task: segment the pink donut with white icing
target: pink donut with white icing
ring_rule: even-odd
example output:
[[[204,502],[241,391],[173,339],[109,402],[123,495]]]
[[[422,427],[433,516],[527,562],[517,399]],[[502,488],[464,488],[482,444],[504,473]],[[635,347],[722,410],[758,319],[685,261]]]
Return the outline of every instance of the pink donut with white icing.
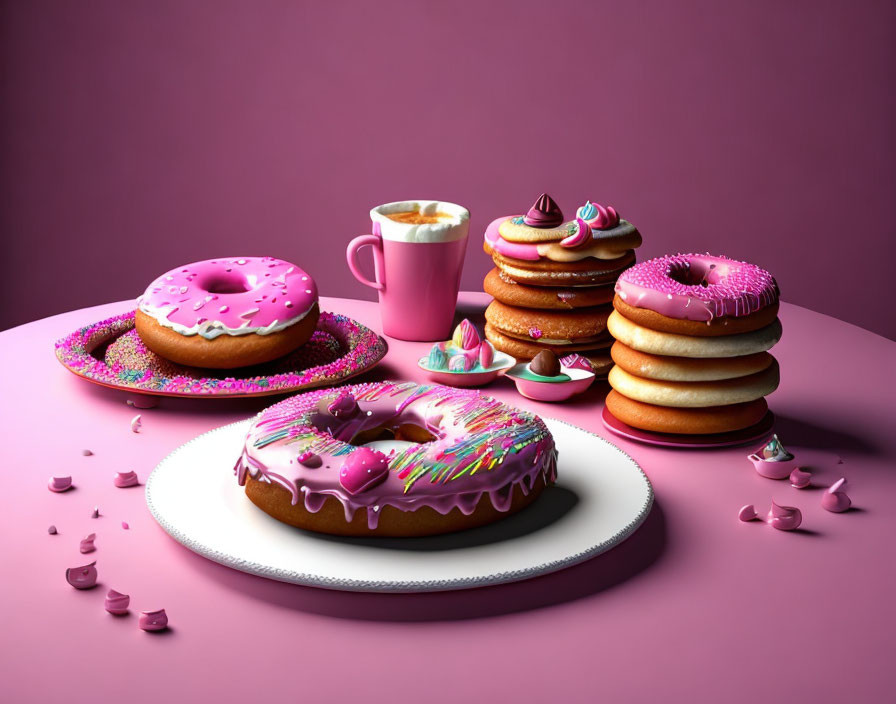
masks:
[[[311,276],[294,264],[271,257],[225,257],[186,264],[163,274],[150,284],[137,301],[137,329],[146,346],[162,356],[187,365],[226,368],[255,364],[282,356],[305,342],[314,330],[318,312],[317,286]],[[245,340],[246,355],[240,354],[239,340]]]
[[[707,254],[676,254],[645,261],[626,270],[618,278],[615,290],[623,302],[630,306],[648,309],[667,317],[682,320],[709,322],[716,318],[747,316],[778,303],[779,291],[775,278],[767,271],[749,263]]]
[[[523,508],[555,479],[557,455],[552,435],[540,418],[470,390],[412,383],[380,382],[305,393],[282,401],[259,414],[248,431],[242,454],[235,467],[237,478],[255,504],[279,520],[301,528],[340,535],[416,536],[450,532],[488,523]]]

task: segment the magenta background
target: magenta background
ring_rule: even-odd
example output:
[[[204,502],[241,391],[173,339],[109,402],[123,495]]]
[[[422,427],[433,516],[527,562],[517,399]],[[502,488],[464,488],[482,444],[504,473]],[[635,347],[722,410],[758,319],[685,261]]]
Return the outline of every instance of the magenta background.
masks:
[[[891,2],[500,2],[439,3],[103,2],[5,2],[2,9],[0,164],[0,219],[4,265],[0,328],[77,307],[136,296],[154,276],[181,263],[224,254],[268,254],[294,260],[316,276],[322,294],[371,297],[373,293],[353,280],[343,261],[345,243],[368,228],[367,209],[385,201],[416,197],[452,200],[470,208],[473,222],[463,287],[477,290],[490,263],[475,244],[490,219],[525,208],[545,189],[570,213],[586,197],[613,205],[645,234],[642,258],[677,250],[707,250],[753,261],[774,271],[786,299],[896,338],[896,319],[881,288],[893,268],[896,95],[891,82],[896,55],[896,5]]]

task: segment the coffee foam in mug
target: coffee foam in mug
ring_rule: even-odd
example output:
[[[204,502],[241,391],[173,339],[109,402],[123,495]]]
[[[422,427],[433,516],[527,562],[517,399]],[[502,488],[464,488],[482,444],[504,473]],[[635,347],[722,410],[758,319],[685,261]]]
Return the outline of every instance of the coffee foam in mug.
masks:
[[[426,200],[412,200],[395,202],[377,206],[370,211],[371,220],[379,226],[381,236],[387,240],[407,242],[446,242],[462,239],[468,235],[469,225],[469,211],[461,206],[447,202]],[[388,213],[416,212],[426,215],[442,214],[449,216],[439,222],[421,224],[403,223],[388,218]]]

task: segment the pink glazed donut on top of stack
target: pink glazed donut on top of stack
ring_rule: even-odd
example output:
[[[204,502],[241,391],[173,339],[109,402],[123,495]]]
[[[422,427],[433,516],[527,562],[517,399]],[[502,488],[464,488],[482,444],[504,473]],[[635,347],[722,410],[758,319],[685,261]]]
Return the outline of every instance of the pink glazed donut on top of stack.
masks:
[[[608,328],[616,340],[610,352],[615,365],[607,377],[612,389],[607,398],[607,408],[617,419],[635,428],[660,433],[708,435],[745,429],[761,421],[769,409],[764,398],[777,388],[779,381],[778,363],[768,351],[779,341],[782,331],[777,315],[779,306],[779,287],[770,273],[755,265],[717,256],[681,253],[647,261],[630,268],[619,277]]]

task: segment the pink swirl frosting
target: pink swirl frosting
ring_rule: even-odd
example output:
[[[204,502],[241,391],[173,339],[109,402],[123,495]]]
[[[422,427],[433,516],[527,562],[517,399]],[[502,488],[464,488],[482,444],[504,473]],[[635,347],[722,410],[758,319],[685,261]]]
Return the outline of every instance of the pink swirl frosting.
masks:
[[[623,272],[616,283],[615,291],[626,304],[648,309],[672,318],[707,322],[721,316],[745,316],[777,303],[779,295],[778,285],[771,274],[755,265],[718,256],[694,254],[680,254],[666,256],[640,263]]]
[[[480,343],[480,337],[474,325],[468,319],[464,319],[455,329],[451,342],[456,346],[464,350],[471,350],[477,348]]]
[[[578,209],[576,214],[577,218],[583,219],[591,228],[599,230],[607,230],[616,227],[620,222],[620,218],[615,209],[609,206],[605,207],[595,202],[586,201],[586,204]]]
[[[114,486],[120,488],[125,488],[137,486],[139,482],[137,473],[134,471],[127,471],[123,472],[117,472],[113,480]]]
[[[90,589],[97,585],[98,573],[95,566],[96,560],[90,564],[66,569],[65,579],[71,586],[77,589]]]
[[[160,609],[155,611],[143,611],[139,617],[138,622],[139,628],[145,631],[160,631],[166,629],[168,625],[168,618],[164,609]]]
[[[167,272],[153,281],[137,302],[140,310],[163,325],[187,336],[198,334],[208,340],[222,335],[269,334],[283,329],[303,319],[318,299],[317,288],[311,277],[300,268],[288,262],[270,257],[228,257],[192,263]]]
[[[109,613],[116,615],[122,615],[128,612],[130,600],[129,595],[118,592],[111,588],[107,593],[104,600],[104,609]]]
[[[578,247],[591,241],[592,237],[591,227],[581,218],[577,217],[575,223],[575,230],[567,237],[560,241],[560,246],[568,248],[573,248]]]
[[[542,228],[553,228],[558,226],[563,223],[564,218],[561,210],[554,200],[544,192],[539,197],[523,218],[524,224],[531,227]]]

